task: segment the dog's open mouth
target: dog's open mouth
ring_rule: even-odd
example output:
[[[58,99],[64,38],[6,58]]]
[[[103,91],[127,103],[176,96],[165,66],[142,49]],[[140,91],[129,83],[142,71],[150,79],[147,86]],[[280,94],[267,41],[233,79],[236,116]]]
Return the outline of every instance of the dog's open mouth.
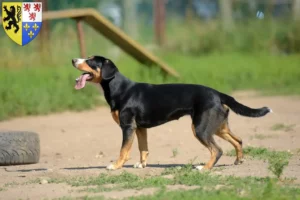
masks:
[[[76,80],[75,90],[76,89],[78,90],[84,88],[87,80],[88,81],[89,81],[93,79],[93,74],[91,73],[86,72],[84,73],[79,77]]]

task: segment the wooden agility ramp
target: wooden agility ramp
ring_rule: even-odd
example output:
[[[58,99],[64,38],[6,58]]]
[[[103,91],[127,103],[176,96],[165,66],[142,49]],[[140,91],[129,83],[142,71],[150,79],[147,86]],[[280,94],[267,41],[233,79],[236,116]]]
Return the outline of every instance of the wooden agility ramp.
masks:
[[[161,60],[155,56],[149,51],[141,45],[128,36],[124,32],[114,25],[97,11],[95,9],[87,8],[81,9],[72,9],[57,11],[51,11],[43,12],[43,20],[48,20],[68,18],[79,19],[85,22],[114,43],[130,55],[135,58],[139,62],[148,66],[157,66],[161,68],[163,72],[164,72],[175,77],[179,77],[178,73]]]
[[[158,66],[165,73],[178,78],[179,74],[165,63],[161,60],[155,56],[149,51],[141,45],[128,36],[124,32],[114,25],[97,11],[91,8],[85,8],[81,9],[70,9],[58,11],[49,11],[43,12],[43,20],[50,20],[71,18],[77,20],[82,20],[88,24],[101,34],[114,43],[138,61],[143,64],[147,66]],[[2,24],[2,20],[0,16],[0,25]]]

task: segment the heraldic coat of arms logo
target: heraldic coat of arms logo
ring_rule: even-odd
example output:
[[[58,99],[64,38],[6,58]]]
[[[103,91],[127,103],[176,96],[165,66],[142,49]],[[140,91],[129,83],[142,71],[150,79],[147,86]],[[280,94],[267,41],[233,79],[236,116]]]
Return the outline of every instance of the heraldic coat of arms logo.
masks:
[[[2,24],[4,29],[6,33],[13,41],[22,46],[26,45],[30,42],[37,36],[41,29],[42,23],[42,2],[2,2]]]

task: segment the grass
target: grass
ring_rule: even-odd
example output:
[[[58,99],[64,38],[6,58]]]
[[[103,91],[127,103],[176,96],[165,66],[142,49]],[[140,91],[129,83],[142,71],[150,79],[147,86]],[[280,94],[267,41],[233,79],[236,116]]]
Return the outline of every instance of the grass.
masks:
[[[175,158],[178,154],[179,152],[177,148],[176,148],[172,150],[172,158]]]
[[[209,172],[200,172],[193,170],[192,165],[187,165],[180,168],[167,168],[160,176],[142,177],[125,172],[125,171],[118,175],[101,174],[97,177],[83,178],[76,178],[65,180],[56,180],[52,182],[65,182],[73,186],[98,186],[90,190],[84,190],[88,192],[102,192],[105,184],[117,184],[112,190],[133,189],[154,188],[158,188],[158,193],[148,196],[133,197],[128,199],[193,199],[197,198],[214,199],[287,199],[299,197],[300,188],[292,185],[286,184],[283,182],[279,184],[276,179],[265,177],[267,178],[247,177],[242,178],[231,176],[226,176],[214,175]],[[178,185],[199,186],[199,189],[188,191],[174,191],[170,192],[165,189],[167,185]],[[174,178],[173,179],[165,178],[162,175],[167,175],[172,174]],[[86,199],[99,199],[96,197]]]
[[[121,72],[133,80],[152,83],[165,83],[176,82],[200,84],[209,86],[224,92],[231,92],[235,90],[248,89],[254,88],[269,94],[280,93],[299,94],[298,88],[300,77],[300,71],[296,63],[300,61],[298,57],[270,57],[265,55],[253,56],[232,53],[225,55],[213,55],[197,58],[167,53],[164,57],[166,61],[177,70],[182,76],[180,80],[176,80],[172,78],[164,79],[157,69],[146,69],[131,59],[125,56],[120,60],[115,60]],[[84,89],[77,91],[74,88],[75,79],[80,73],[75,70],[69,65],[50,67],[8,68],[0,68],[0,103],[3,107],[0,111],[0,120],[3,120],[18,116],[30,115],[45,114],[67,110],[81,110],[90,109],[98,105],[104,104],[98,89],[93,85],[88,84]],[[284,70],[281,66],[287,66]],[[233,65],[232,60],[235,61]]]
[[[268,159],[276,157],[277,158],[288,159],[293,155],[289,152],[285,151],[273,151],[266,148],[260,147],[247,147],[243,149],[243,152],[245,156],[250,157],[255,159],[264,160],[268,160]],[[228,156],[235,156],[236,154],[235,150],[232,150],[228,152],[225,154]]]
[[[275,157],[271,157],[270,159],[269,157],[269,166],[268,168],[277,178],[281,178],[281,176],[285,167],[289,164],[289,160],[286,158]]]
[[[230,32],[223,31],[220,20],[211,21],[208,23],[202,23],[197,20],[191,20],[180,25],[180,32],[178,29],[178,23],[176,19],[169,22],[168,27],[168,40],[167,49],[173,51],[179,51],[185,54],[200,55],[218,52],[238,51],[245,53],[262,51],[271,52],[275,52],[284,54],[294,52],[299,52],[299,33],[300,31],[299,26],[290,19],[282,20],[264,19],[266,20],[251,20],[236,22],[234,30]]]
[[[270,187],[266,186],[264,189],[263,194],[259,195],[246,195],[244,196],[239,193],[238,190],[230,190],[228,189],[216,191],[214,190],[209,191],[202,188],[188,191],[170,191],[168,192],[164,190],[162,190],[158,192],[154,195],[143,196],[137,197],[128,198],[128,199],[143,200],[152,200],[156,199],[167,200],[190,200],[207,199],[211,200],[230,199],[234,200],[245,199],[254,199],[258,198],[265,199],[273,199],[277,200],[281,199],[285,199],[287,198],[278,192],[270,192],[270,190],[275,190],[274,186],[270,183]],[[295,196],[292,194],[287,196],[291,197]],[[294,192],[292,190],[291,193],[292,193]]]
[[[252,147],[248,147],[243,149],[243,151],[244,155],[250,157],[261,160],[268,161],[269,165],[268,168],[277,178],[281,178],[281,176],[285,167],[289,164],[289,160],[292,155],[290,152],[284,151],[271,151],[265,148],[259,147],[258,148]],[[229,156],[233,156],[235,155],[235,151],[230,151],[226,153]]]
[[[28,115],[46,114],[56,112],[61,112],[65,110],[76,110],[78,111],[86,109],[90,109],[102,103],[99,97],[99,93],[96,87],[88,87],[81,91],[76,91],[74,87],[76,75],[75,71],[54,67],[52,68],[23,68],[15,70],[11,69],[0,69],[0,102],[1,106],[0,117],[0,121],[12,117]]]
[[[160,187],[164,185],[171,184],[172,181],[168,179],[160,177],[142,178],[136,175],[127,172],[123,172],[119,175],[111,175],[103,173],[101,174],[97,177],[85,178],[81,177],[70,179],[53,179],[49,180],[49,183],[58,183],[65,182],[72,186],[87,186],[91,185],[96,186],[100,186],[91,190],[96,191],[107,191],[112,190],[111,188],[107,188],[103,187],[104,185],[109,184],[116,184],[116,185],[113,190],[130,189],[139,189],[151,187]]]
[[[70,178],[52,178],[47,180],[49,184],[65,183],[74,187],[74,192],[82,192],[94,194],[95,193],[119,191],[128,189],[141,190],[145,188],[156,188],[156,193],[152,195],[126,198],[129,199],[191,199],[197,198],[212,199],[277,199],[296,199],[300,198],[300,187],[291,180],[285,180],[279,181],[279,178],[261,177],[251,177],[253,176],[241,177],[216,175],[212,172],[206,171],[200,172],[194,169],[192,165],[189,164],[181,167],[173,167],[165,169],[160,175],[154,176],[147,175],[143,177],[124,171],[119,174],[115,175],[109,173],[102,173],[98,176],[82,177],[78,176]],[[168,191],[165,186],[171,186],[174,185],[198,186],[198,188],[187,191],[175,190],[177,191]],[[35,184],[39,183],[39,179],[37,179],[23,184]],[[99,197],[86,197],[83,199],[106,199],[103,197]],[[4,186],[2,191],[11,186],[11,184]],[[70,197],[59,198],[62,199],[75,199]],[[81,190],[76,190],[76,187],[81,187]],[[166,175],[173,175],[170,177],[166,178]]]
[[[287,55],[266,53],[266,51],[243,52],[236,48],[231,48],[224,51],[213,51],[209,53],[197,54],[184,54],[180,51],[164,49],[158,49],[153,52],[180,73],[181,78],[164,77],[157,68],[146,68],[123,52],[114,45],[85,24],[87,55],[99,54],[111,58],[117,65],[122,73],[134,81],[153,83],[183,83],[202,84],[216,89],[222,92],[229,93],[236,90],[254,89],[268,95],[279,94],[300,94],[298,87],[300,81],[299,56],[295,54]],[[52,40],[49,49],[53,50],[45,55],[41,55],[38,48],[39,42],[35,40],[23,47],[17,45],[5,36],[0,37],[0,53],[2,57],[0,64],[0,106],[0,121],[19,116],[46,114],[68,110],[79,111],[92,108],[103,104],[103,98],[99,93],[99,89],[89,84],[83,89],[79,91],[74,90],[74,80],[80,73],[73,68],[70,63],[71,58],[78,57],[79,51],[74,22],[70,20],[61,20],[52,30],[51,36]],[[189,44],[182,40],[175,39],[172,34],[170,44],[174,40]],[[243,34],[236,33],[236,37],[242,39]],[[70,23],[74,26],[63,26]],[[64,32],[64,38],[60,35]]]
[[[300,157],[300,148],[296,149],[296,155],[299,155]]]
[[[287,125],[286,125],[282,123],[276,123],[278,124],[274,124],[271,128],[271,130],[276,131],[282,130],[286,132],[292,131],[295,126],[295,124]]]

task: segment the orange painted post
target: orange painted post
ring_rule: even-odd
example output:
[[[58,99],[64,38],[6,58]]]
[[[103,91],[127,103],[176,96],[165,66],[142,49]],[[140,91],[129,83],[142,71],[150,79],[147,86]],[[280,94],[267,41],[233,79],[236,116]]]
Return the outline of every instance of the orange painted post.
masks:
[[[84,33],[82,26],[82,22],[80,18],[77,18],[76,21],[77,28],[78,42],[79,40],[80,54],[81,58],[85,58],[86,56],[86,50],[85,46]]]
[[[164,0],[155,0],[153,1],[154,19],[155,39],[157,44],[162,47],[165,43],[165,4]]]
[[[75,19],[79,18],[93,28],[99,33],[117,45],[127,53],[138,61],[146,66],[150,67],[155,66],[160,68],[164,72],[175,77],[179,78],[180,76],[177,71],[173,69],[167,64],[162,60],[157,57],[137,42],[124,33],[124,32],[117,27],[113,25],[110,21],[100,14],[97,10],[88,8],[83,8],[81,9],[70,9],[55,11],[49,11],[43,14],[43,21],[47,20],[68,19]]]

